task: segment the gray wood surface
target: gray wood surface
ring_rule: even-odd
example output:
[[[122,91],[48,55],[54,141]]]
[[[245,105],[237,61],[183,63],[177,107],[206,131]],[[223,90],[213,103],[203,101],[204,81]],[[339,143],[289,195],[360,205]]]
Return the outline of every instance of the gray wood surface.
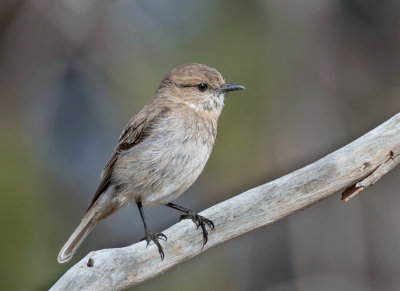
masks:
[[[275,180],[247,191],[211,207],[201,213],[215,222],[215,230],[209,232],[209,241],[202,250],[202,234],[191,221],[181,221],[162,232],[169,238],[167,242],[161,241],[166,255],[162,262],[156,247],[152,242],[146,249],[146,242],[141,242],[122,248],[101,250],[92,252],[68,270],[55,284],[50,290],[118,290],[125,289],[164,273],[171,268],[182,262],[186,261],[210,248],[229,240],[268,225],[338,192],[342,192],[342,200],[347,201],[361,191],[374,183],[396,166],[400,159],[400,113],[363,136],[338,150],[309,165]]]

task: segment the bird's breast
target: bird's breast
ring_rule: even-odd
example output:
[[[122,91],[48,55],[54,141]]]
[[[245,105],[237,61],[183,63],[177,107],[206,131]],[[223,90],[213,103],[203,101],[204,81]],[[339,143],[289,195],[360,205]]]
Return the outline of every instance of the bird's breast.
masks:
[[[176,117],[161,120],[153,126],[151,134],[143,141],[122,156],[118,165],[116,165],[115,176],[123,187],[126,193],[130,193],[130,200],[141,198],[143,205],[163,204],[173,200],[185,191],[196,180],[203,170],[206,163],[211,153],[215,138],[216,130],[214,133],[211,125],[206,123],[202,120],[187,120]]]

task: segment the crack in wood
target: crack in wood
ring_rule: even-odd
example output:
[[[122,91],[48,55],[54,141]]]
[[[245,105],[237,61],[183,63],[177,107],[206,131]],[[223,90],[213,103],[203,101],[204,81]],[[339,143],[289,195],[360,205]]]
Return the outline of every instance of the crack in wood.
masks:
[[[395,167],[400,161],[400,146],[397,146],[389,152],[388,159],[382,163],[377,167],[369,174],[365,177],[353,185],[345,189],[342,194],[341,200],[347,202],[355,196],[366,188],[373,185],[387,173]],[[364,168],[366,164],[370,164],[368,161],[363,164]]]

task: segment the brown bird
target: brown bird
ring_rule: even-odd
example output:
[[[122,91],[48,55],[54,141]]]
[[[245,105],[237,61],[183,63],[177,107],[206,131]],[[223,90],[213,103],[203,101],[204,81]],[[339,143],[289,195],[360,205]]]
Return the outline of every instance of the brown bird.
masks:
[[[62,248],[58,256],[58,263],[68,262],[79,246],[97,222],[131,203],[137,203],[144,226],[147,245],[152,241],[157,245],[161,258],[165,258],[159,239],[167,239],[164,234],[150,232],[144,215],[143,206],[164,205],[183,212],[180,219],[192,219],[197,226],[202,228],[203,236],[203,245],[207,243],[208,235],[206,225],[213,230],[214,226],[212,221],[199,215],[192,210],[179,206],[171,202],[183,193],[188,187],[192,185],[201,173],[211,153],[217,133],[217,122],[223,108],[225,94],[230,91],[243,90],[243,86],[235,84],[227,84],[220,73],[216,69],[200,64],[193,63],[179,66],[171,70],[163,80],[154,96],[136,116],[131,119],[120,136],[118,144],[106,165],[101,176],[101,182],[89,207],[86,211],[79,225]]]

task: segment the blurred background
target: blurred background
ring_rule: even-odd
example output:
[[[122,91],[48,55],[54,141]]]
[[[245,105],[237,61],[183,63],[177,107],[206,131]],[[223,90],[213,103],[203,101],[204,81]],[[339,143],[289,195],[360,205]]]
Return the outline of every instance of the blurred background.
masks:
[[[181,1],[143,0],[0,0],[0,212],[1,240],[0,281],[2,290],[46,290],[69,268],[91,250],[127,246],[144,236],[137,207],[128,207],[98,225],[84,242],[70,264],[59,265],[56,261],[58,251],[78,224],[98,184],[101,171],[113,149],[124,125],[151,97],[168,70],[182,63],[199,62],[217,68],[227,81],[244,84],[248,90],[228,96],[219,125],[219,133],[213,153],[201,177],[176,203],[201,210],[253,187],[267,182],[310,163],[355,139],[400,111],[400,0],[311,0],[299,1],[277,0],[240,1],[226,0]],[[339,194],[274,224],[208,251],[161,276],[138,286],[134,290],[400,290],[400,196],[398,192],[400,172],[399,167],[349,203],[342,203]],[[178,221],[179,213],[163,207],[145,209],[152,231],[161,231]]]

